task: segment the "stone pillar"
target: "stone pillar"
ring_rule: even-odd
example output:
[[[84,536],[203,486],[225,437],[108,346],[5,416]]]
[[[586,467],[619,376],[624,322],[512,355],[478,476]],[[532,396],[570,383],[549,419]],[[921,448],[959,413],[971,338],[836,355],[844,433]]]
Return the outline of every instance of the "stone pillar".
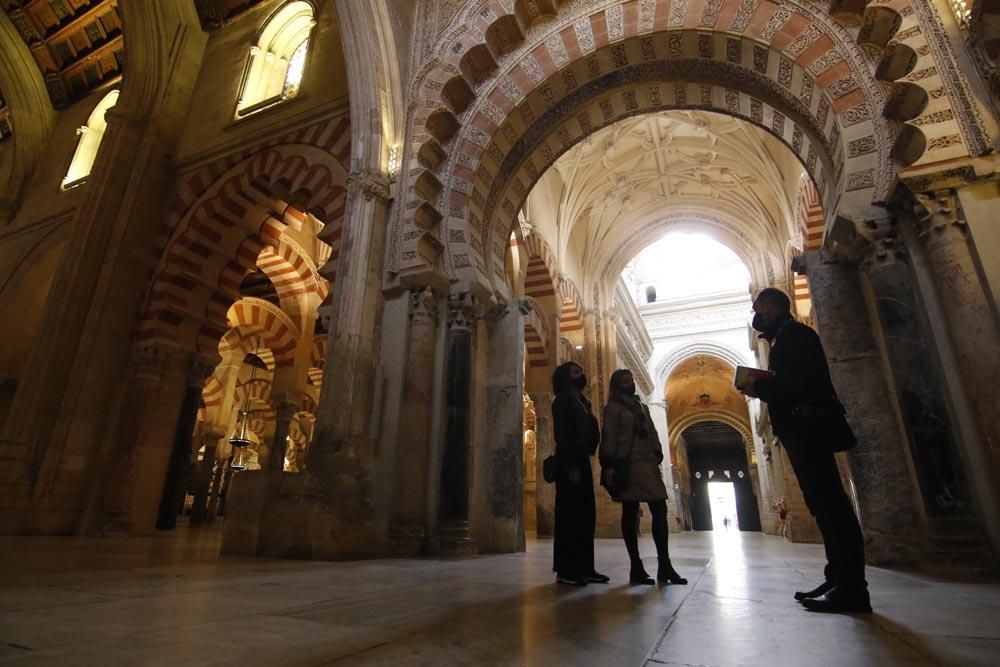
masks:
[[[162,347],[145,346],[132,349],[132,366],[128,391],[118,427],[121,446],[119,452],[110,452],[107,471],[103,476],[103,517],[100,532],[105,535],[132,534],[134,526],[132,513],[135,487],[140,465],[140,442],[151,411],[160,408],[156,400],[168,354]],[[82,532],[90,532],[88,527]]]
[[[156,523],[156,528],[160,530],[171,530],[176,527],[178,508],[184,497],[186,480],[192,453],[192,443],[193,433],[201,403],[203,384],[206,378],[212,371],[213,365],[197,359],[192,361],[188,382],[175,431]]]
[[[99,454],[108,424],[107,407],[115,403],[114,394],[129,378],[127,351],[161,240],[161,224],[174,179],[172,160],[188,109],[207,37],[188,3],[174,2],[122,3],[121,14],[142,47],[128,53],[129,68],[144,72],[142,85],[124,87],[117,105],[107,113],[107,128],[82,201],[67,227],[67,246],[74,250],[63,254],[9,412],[19,417],[7,420],[0,435],[0,529],[7,532],[64,533],[78,527],[81,510],[96,479],[63,474],[68,466],[90,465]]]
[[[551,405],[554,398],[550,392],[537,392],[529,395],[535,405],[536,421],[536,533],[538,537],[551,537],[554,533],[554,514],[555,492],[554,484],[545,482],[542,473],[542,465],[545,458],[554,454],[555,450]]]
[[[969,243],[967,225],[961,214],[956,192],[950,190],[917,195],[920,238],[923,242],[947,323],[956,358],[988,457],[995,485],[1000,478],[1000,403],[996,396],[996,382],[1000,375],[1000,332],[988,293],[984,288]]]
[[[446,418],[440,488],[439,519],[437,549],[441,554],[457,556],[474,555],[477,550],[476,543],[469,536],[471,390],[473,338],[478,309],[471,294],[466,291],[453,291],[448,300],[448,319],[446,377]]]
[[[884,348],[894,382],[896,399],[905,426],[910,455],[924,511],[930,521],[972,518],[972,501],[954,436],[941,376],[925,332],[904,247],[896,237],[894,221],[886,219],[866,224],[872,241],[861,265],[869,282],[884,342]]]
[[[191,511],[190,520],[192,524],[206,522],[209,512],[209,501],[218,446],[220,439],[228,437],[226,433],[209,432],[201,437],[205,445],[205,451],[197,471],[194,487],[194,498]]]
[[[275,410],[275,427],[272,445],[266,466],[270,471],[283,472],[291,423],[301,405],[297,399],[286,395],[272,398],[271,403]]]
[[[435,362],[435,330],[438,318],[439,296],[429,287],[410,291],[410,327],[403,395],[402,416],[405,432],[399,443],[399,454],[396,461],[393,512],[390,528],[390,541],[393,552],[399,555],[418,555],[426,546],[426,507],[428,490],[432,393]]]
[[[488,516],[483,535],[476,535],[482,552],[504,553],[524,551],[522,474],[523,434],[523,418],[524,316],[532,310],[530,304],[524,300],[514,300],[501,305],[487,315],[488,329],[485,448],[478,469],[485,476]]]
[[[848,456],[860,507],[860,519],[865,533],[868,562],[881,565],[913,563],[917,560],[915,536],[918,520],[918,509],[903,436],[891,396],[891,388],[872,329],[868,308],[855,265],[836,263],[819,251],[810,251],[795,262],[796,271],[806,273],[813,302],[813,311],[829,363],[832,380],[847,411],[847,417],[858,439],[858,445]]]

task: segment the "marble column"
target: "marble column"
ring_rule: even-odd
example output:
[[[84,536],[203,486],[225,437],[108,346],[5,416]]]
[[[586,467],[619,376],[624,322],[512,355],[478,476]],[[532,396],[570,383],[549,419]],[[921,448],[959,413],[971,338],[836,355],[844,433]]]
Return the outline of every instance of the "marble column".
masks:
[[[870,286],[883,339],[885,352],[894,382],[896,400],[905,426],[911,461],[927,518],[932,521],[972,518],[972,502],[954,434],[943,388],[943,379],[936,363],[922,319],[904,245],[896,236],[896,221],[885,219],[865,224],[871,242],[861,264]]]
[[[488,427],[482,464],[479,468],[486,478],[488,521],[483,535],[476,535],[482,552],[504,553],[524,551],[522,474],[523,464],[524,316],[531,311],[531,304],[525,300],[514,300],[501,305],[487,315],[488,333],[486,402],[486,423]]]
[[[554,484],[545,482],[542,473],[542,465],[545,458],[555,453],[551,405],[554,397],[550,392],[537,392],[529,395],[535,405],[536,421],[536,533],[538,537],[551,537],[554,533],[554,517],[555,489]]]
[[[272,398],[272,405],[275,411],[275,426],[273,440],[266,467],[271,471],[283,472],[291,423],[300,407],[299,399],[285,395]]]
[[[205,451],[197,471],[194,487],[194,497],[191,510],[190,519],[192,524],[206,522],[209,512],[209,502],[214,469],[218,447],[220,439],[229,437],[223,433],[210,432],[201,436],[205,447]]]
[[[984,287],[969,242],[967,225],[962,215],[955,191],[938,191],[931,194],[917,194],[920,234],[946,319],[955,355],[988,457],[995,485],[1000,479],[1000,403],[996,396],[996,382],[1000,375],[1000,329],[987,291]]]
[[[868,308],[856,265],[838,262],[821,251],[811,251],[795,261],[795,269],[806,273],[813,302],[813,312],[829,363],[833,383],[847,411],[847,417],[858,439],[858,446],[848,455],[859,504],[861,522],[865,533],[868,562],[881,565],[913,563],[917,560],[916,532],[919,514],[916,491],[909,465],[904,437],[891,396],[891,385],[874,335]]]
[[[435,331],[439,313],[440,297],[429,287],[410,290],[410,326],[403,394],[402,416],[405,432],[399,443],[400,450],[395,463],[395,480],[392,517],[390,528],[390,548],[398,555],[417,555],[426,548],[427,502],[429,474],[430,438],[433,378],[435,365]]]
[[[155,527],[160,530],[173,530],[176,526],[178,509],[185,493],[185,484],[192,453],[192,443],[193,433],[201,403],[203,383],[213,369],[213,365],[196,358],[191,364],[188,381],[174,435]]]
[[[445,555],[462,556],[476,554],[477,544],[469,537],[470,495],[470,442],[473,335],[477,322],[478,308],[470,292],[453,290],[448,299],[448,319],[446,377],[446,418],[441,476],[437,551]]]

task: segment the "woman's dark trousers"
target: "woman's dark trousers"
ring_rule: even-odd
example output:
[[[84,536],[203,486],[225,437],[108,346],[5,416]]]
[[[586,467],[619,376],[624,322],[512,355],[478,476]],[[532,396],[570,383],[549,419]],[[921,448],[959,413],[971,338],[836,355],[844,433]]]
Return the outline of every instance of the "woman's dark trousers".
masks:
[[[579,462],[580,478],[579,483],[572,483],[563,473],[557,478],[556,488],[554,539],[554,562],[553,569],[558,576],[569,578],[582,578],[594,572],[594,542],[596,514],[593,480],[589,458]]]
[[[621,531],[631,563],[641,565],[638,543],[638,523],[639,501],[622,501]],[[651,530],[659,559],[669,560],[668,543],[667,512],[666,500],[647,502],[652,517]]]

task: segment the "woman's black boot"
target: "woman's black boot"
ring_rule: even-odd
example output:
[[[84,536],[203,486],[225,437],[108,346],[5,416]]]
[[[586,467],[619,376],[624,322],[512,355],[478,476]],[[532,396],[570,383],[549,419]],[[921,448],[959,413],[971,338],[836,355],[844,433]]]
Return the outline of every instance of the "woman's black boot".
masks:
[[[645,569],[640,559],[632,562],[629,579],[631,584],[636,585],[651,585],[655,583]]]
[[[659,559],[658,568],[657,581],[661,583],[666,583],[683,585],[688,583],[687,579],[680,576],[674,569],[671,563],[670,559]]]

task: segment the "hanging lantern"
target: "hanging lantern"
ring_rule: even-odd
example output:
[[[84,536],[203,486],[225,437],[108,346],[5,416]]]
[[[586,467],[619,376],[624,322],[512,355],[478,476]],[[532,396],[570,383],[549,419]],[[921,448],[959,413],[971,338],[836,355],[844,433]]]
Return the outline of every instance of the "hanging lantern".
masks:
[[[252,364],[250,377],[242,408],[240,409],[239,414],[234,432],[229,441],[234,449],[233,457],[230,463],[230,468],[236,471],[247,469],[247,459],[246,448],[251,445],[252,441],[249,436],[248,419],[250,408],[250,395],[256,372],[256,364]],[[257,356],[257,349],[253,354]]]
[[[246,469],[248,464],[248,458],[246,446],[240,446],[238,447],[234,447],[234,451],[233,456],[230,462],[230,468],[235,471],[241,471]]]
[[[248,435],[248,413],[246,409],[240,411],[234,432],[230,439],[230,444],[236,448],[242,448],[253,444]]]

